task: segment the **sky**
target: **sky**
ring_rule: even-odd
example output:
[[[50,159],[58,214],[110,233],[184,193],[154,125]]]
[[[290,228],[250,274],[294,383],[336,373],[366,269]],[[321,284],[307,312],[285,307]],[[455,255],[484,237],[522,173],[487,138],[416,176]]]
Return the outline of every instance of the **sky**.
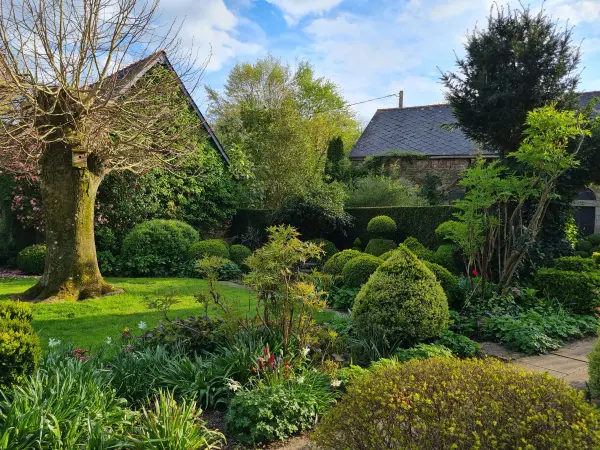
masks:
[[[468,32],[477,26],[484,28],[493,0],[161,0],[162,18],[184,20],[180,35],[184,46],[193,49],[202,61],[210,56],[203,75],[203,83],[220,91],[231,69],[237,62],[252,62],[271,53],[294,66],[298,60],[308,61],[314,66],[317,76],[325,77],[336,83],[349,104],[404,91],[404,106],[415,106],[443,102],[443,86],[439,83],[440,71],[454,70],[456,57],[464,54],[463,43]],[[545,10],[562,26],[573,26],[574,42],[582,45],[581,90],[600,90],[600,0],[545,0]],[[363,122],[368,122],[378,108],[398,107],[398,97],[390,97],[353,107]],[[194,94],[201,108],[206,109],[206,95],[204,89],[197,89]],[[522,1],[537,12],[542,4],[540,0]],[[518,1],[509,0],[508,4],[518,7]]]

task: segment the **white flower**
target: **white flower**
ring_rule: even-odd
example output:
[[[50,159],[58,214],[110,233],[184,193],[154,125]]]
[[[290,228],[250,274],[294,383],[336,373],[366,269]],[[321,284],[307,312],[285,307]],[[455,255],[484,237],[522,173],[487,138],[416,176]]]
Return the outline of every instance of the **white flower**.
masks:
[[[105,341],[105,344],[110,345],[112,342],[112,338],[109,336],[108,336]]]
[[[138,328],[141,330],[143,330],[147,328],[147,326],[146,322],[142,321],[141,320],[138,324]]]
[[[241,388],[242,387],[240,383],[232,379],[228,379],[228,384],[227,382],[228,387],[231,391],[235,392]]]
[[[342,381],[340,380],[332,380],[331,382],[331,386],[334,387],[340,387],[342,383]]]
[[[61,340],[51,338],[50,337],[48,346],[51,348],[53,348],[58,346],[61,344]]]
[[[299,384],[303,384],[304,380],[305,382],[305,377],[303,376],[297,378],[297,383]]]
[[[306,347],[302,349],[302,353],[303,357],[306,357],[310,351],[310,348],[308,347]]]

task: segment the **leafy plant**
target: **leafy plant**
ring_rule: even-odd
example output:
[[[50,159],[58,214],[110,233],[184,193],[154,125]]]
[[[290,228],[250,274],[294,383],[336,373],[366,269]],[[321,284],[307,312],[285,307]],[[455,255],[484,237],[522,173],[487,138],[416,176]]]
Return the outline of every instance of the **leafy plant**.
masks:
[[[380,256],[388,251],[395,249],[397,246],[393,240],[380,238],[375,238],[369,240],[365,249],[365,253],[376,256]]]
[[[189,247],[188,252],[189,258],[192,260],[197,260],[206,257],[218,257],[226,259],[230,259],[230,252],[227,243],[219,239],[210,239],[195,242]]]
[[[41,275],[44,271],[46,251],[46,246],[42,244],[38,245],[33,245],[25,248],[19,252],[17,259],[17,267],[29,275]]]
[[[360,288],[349,288],[342,287],[338,288],[334,288],[330,290],[329,297],[329,302],[332,307],[336,309],[341,309],[346,310],[352,308],[356,296],[360,290]]]
[[[352,180],[348,190],[348,198],[345,204],[349,207],[372,207],[395,206],[427,206],[427,201],[418,196],[418,191],[413,184],[408,181],[381,175],[367,175],[367,176]]]
[[[367,226],[367,232],[374,237],[390,237],[396,232],[397,228],[395,221],[391,217],[387,216],[377,216],[372,218],[369,222]]]
[[[239,266],[242,266],[247,258],[253,253],[247,246],[239,244],[233,244],[229,249],[231,260]]]
[[[365,254],[352,259],[345,264],[342,273],[343,279],[343,283],[346,288],[360,288],[377,269],[383,260],[372,255]]]
[[[452,356],[452,351],[444,346],[445,345],[435,343],[437,344],[418,344],[417,346],[406,349],[401,349],[396,352],[395,357],[402,362],[414,359],[425,359],[435,357],[448,357]]]
[[[350,249],[348,250],[344,250],[340,252],[333,255],[324,265],[323,270],[325,273],[330,274],[336,276],[342,275],[343,268],[347,262],[356,257],[363,255],[360,251]]]
[[[479,353],[480,345],[466,336],[455,333],[447,329],[435,342],[435,344],[443,346],[447,348],[455,355],[462,357],[474,357]]]

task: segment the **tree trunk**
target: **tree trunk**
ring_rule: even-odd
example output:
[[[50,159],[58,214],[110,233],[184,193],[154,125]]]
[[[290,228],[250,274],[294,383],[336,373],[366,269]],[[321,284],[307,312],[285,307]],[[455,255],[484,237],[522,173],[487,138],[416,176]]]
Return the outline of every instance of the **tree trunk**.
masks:
[[[50,144],[40,160],[41,169],[40,178],[45,221],[46,243],[47,248],[44,272],[37,284],[24,293],[24,298],[41,300],[51,297],[73,300],[102,296],[115,290],[103,280],[97,261],[94,234],[94,210],[97,190],[105,172],[100,162],[90,155],[86,168],[73,167],[71,149],[63,144]]]

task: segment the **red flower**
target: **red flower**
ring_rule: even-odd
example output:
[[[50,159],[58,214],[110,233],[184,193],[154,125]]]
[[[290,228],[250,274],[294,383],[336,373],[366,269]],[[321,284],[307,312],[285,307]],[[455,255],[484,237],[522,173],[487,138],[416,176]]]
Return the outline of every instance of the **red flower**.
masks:
[[[479,273],[475,268],[473,271],[472,269],[472,275],[476,277],[480,274]]]
[[[134,184],[133,187],[133,189],[136,189],[137,187],[138,186]]]
[[[484,274],[484,278],[488,279],[486,278],[488,278],[488,274],[486,273]]]

